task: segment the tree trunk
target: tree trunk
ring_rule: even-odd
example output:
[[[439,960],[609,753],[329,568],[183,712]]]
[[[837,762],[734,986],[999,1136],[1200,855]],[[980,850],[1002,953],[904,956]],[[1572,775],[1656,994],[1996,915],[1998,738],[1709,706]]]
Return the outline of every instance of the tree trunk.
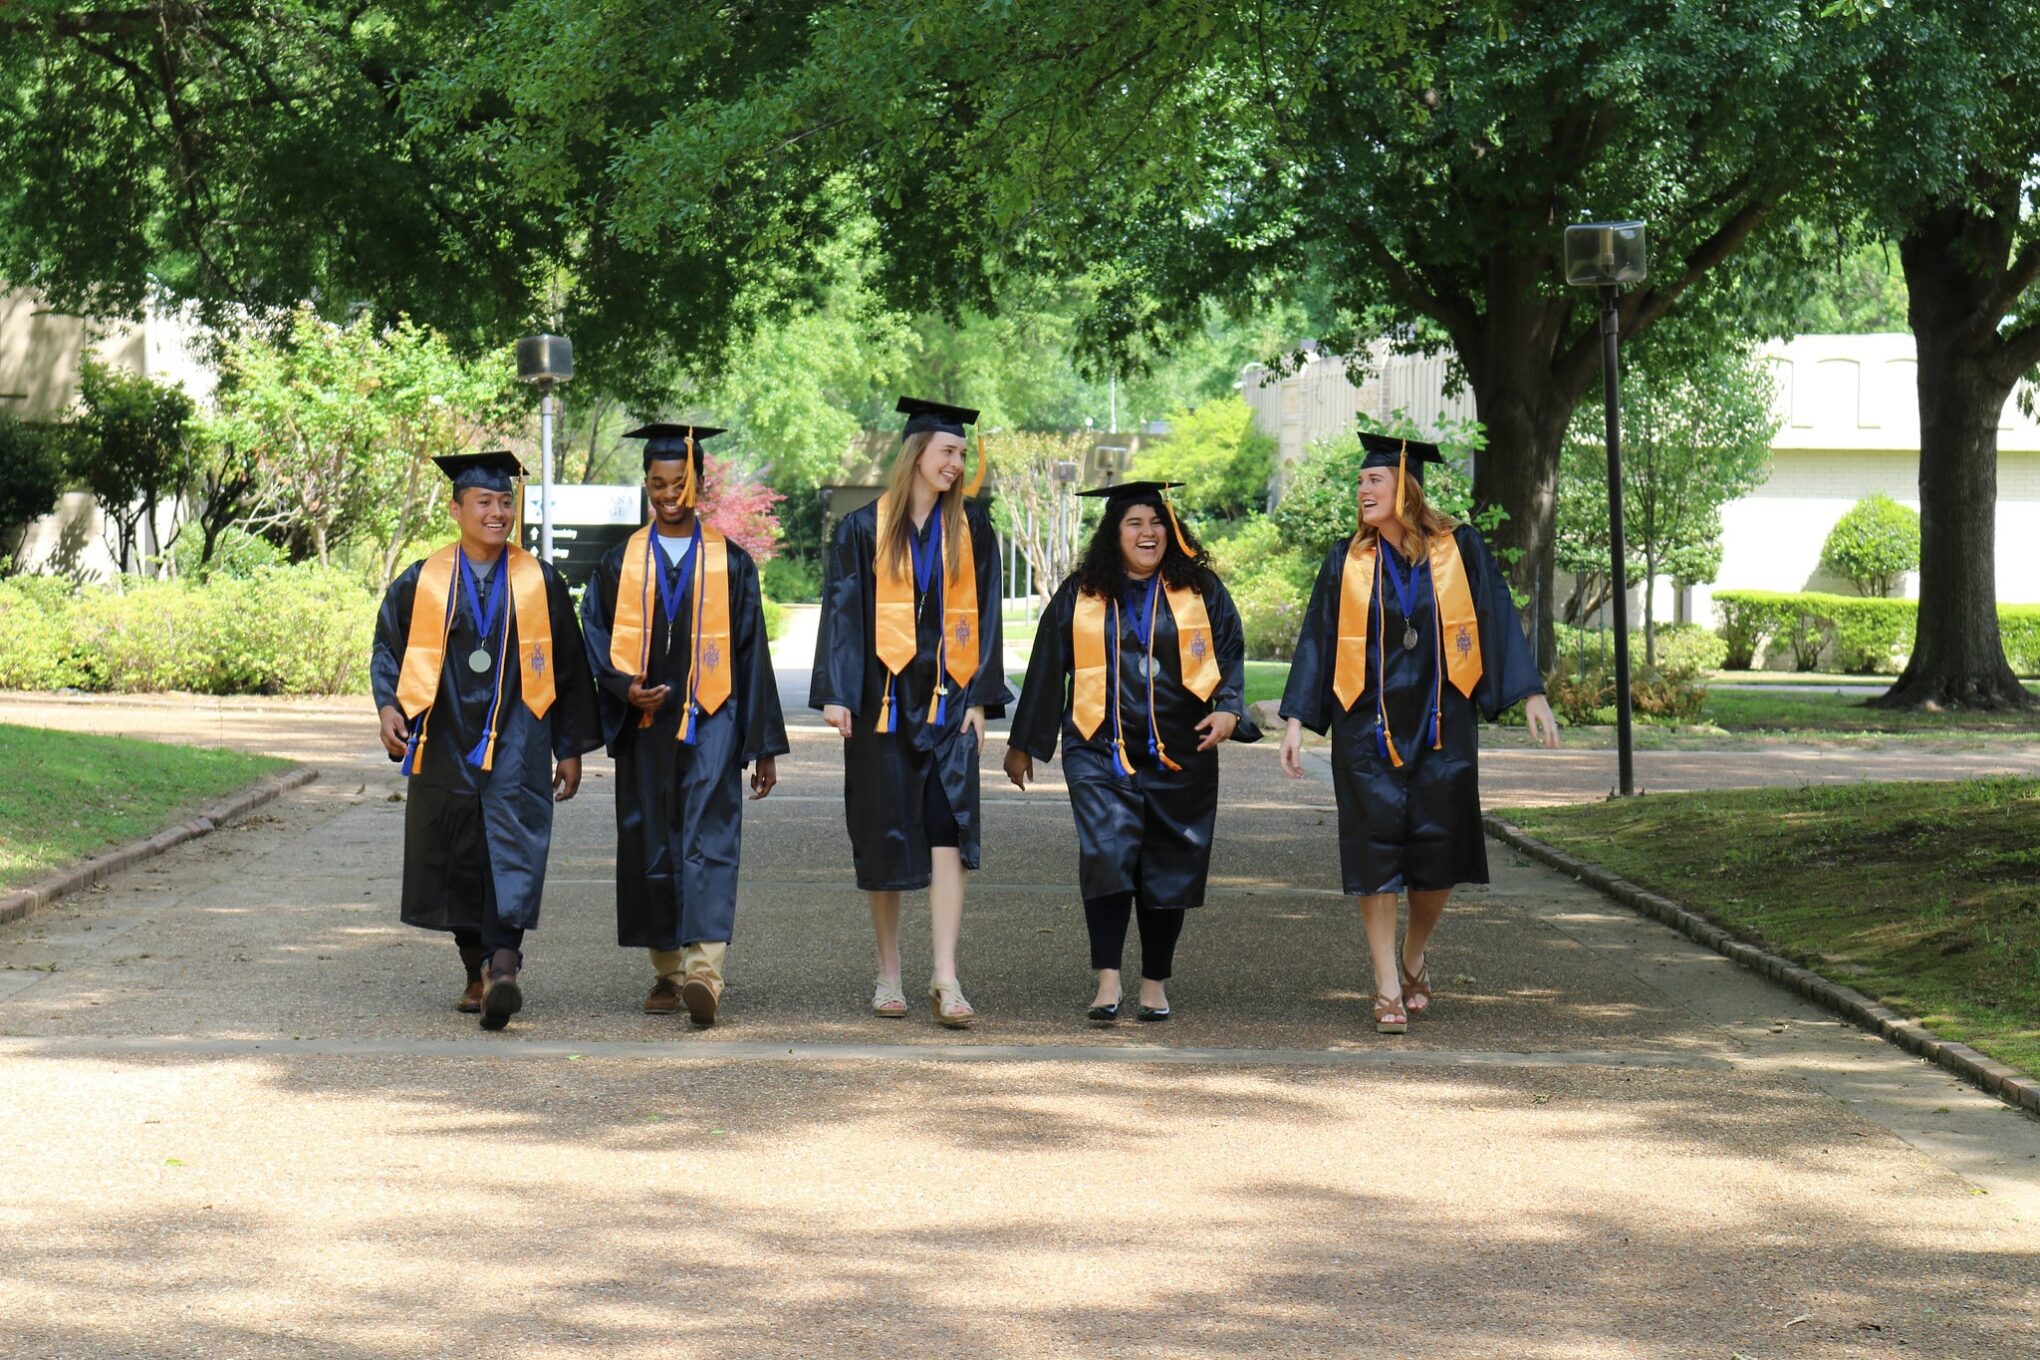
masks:
[[[1994,317],[1978,324],[2007,256],[2010,242],[1996,221],[1959,210],[1945,210],[1924,216],[1900,245],[1910,296],[1910,323],[1916,340],[1920,430],[1921,598],[1914,649],[1905,670],[1889,691],[1871,702],[1880,707],[1959,707],[1991,710],[2030,706],[2036,701],[2016,680],[2003,651],[1995,597],[1995,520],[1997,497],[1997,424],[2018,376],[2003,365]]]

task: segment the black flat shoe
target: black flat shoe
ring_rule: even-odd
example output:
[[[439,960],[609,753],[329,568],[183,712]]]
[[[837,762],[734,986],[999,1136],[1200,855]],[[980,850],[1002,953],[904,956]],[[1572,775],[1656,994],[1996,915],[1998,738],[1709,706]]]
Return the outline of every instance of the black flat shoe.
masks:
[[[1116,1001],[1110,1005],[1092,1005],[1087,1012],[1087,1020],[1098,1023],[1114,1023],[1119,1017],[1121,1002]]]
[[[1170,1007],[1152,1008],[1142,1004],[1138,1011],[1137,1019],[1142,1022],[1167,1022],[1171,1016],[1171,1011]]]

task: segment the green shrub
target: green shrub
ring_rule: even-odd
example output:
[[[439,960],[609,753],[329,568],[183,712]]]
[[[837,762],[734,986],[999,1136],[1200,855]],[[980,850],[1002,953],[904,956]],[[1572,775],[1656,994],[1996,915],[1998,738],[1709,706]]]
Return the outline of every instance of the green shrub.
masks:
[[[1239,586],[1229,582],[1227,586],[1240,616],[1248,659],[1285,661],[1291,657],[1308,603],[1308,592],[1299,590],[1278,571],[1254,576]]]
[[[761,589],[769,600],[785,603],[811,603],[820,600],[821,572],[818,564],[809,559],[791,556],[777,556],[764,563],[761,569]]]
[[[1569,726],[1612,725],[1618,721],[1612,653],[1605,655],[1590,651],[1582,658],[1575,654],[1564,655],[1546,682],[1547,698],[1562,723]],[[1644,674],[1633,667],[1630,686],[1632,719],[1640,722],[1687,723],[1698,721],[1708,691],[1686,677]]]
[[[203,535],[194,527],[187,526],[180,534],[172,552],[177,576],[188,579],[204,579],[216,576],[250,577],[260,568],[284,565],[288,561],[285,551],[267,540],[233,527],[223,530],[216,541],[212,560],[201,567],[200,557],[203,550]]]
[[[0,580],[0,689],[59,689],[75,683],[75,672],[71,665],[66,616],[69,605],[68,592],[47,589],[67,584],[53,578],[33,577]]]
[[[2009,605],[1999,607],[1999,620],[2004,650],[2014,671],[2021,676],[2040,676],[2040,605]]]
[[[783,633],[787,619],[788,612],[785,606],[770,598],[766,598],[761,601],[764,616],[767,641],[777,640]]]
[[[1897,674],[1903,667],[1903,659],[1912,650],[1918,609],[1914,601],[1808,594],[1806,607],[1824,615],[1832,625],[1834,644],[1834,664],[1845,672],[1863,674]]]
[[[1662,625],[1656,629],[1655,646],[1656,667],[1661,675],[1689,680],[1724,666],[1728,650],[1726,642],[1714,632],[1697,623]],[[1643,635],[1639,634],[1632,638],[1631,647],[1633,658],[1645,655]]]
[[[219,577],[207,587],[190,591],[210,600],[209,637],[213,664],[194,689],[217,694],[309,694],[365,692],[378,597],[345,572],[308,565],[259,568],[248,578]]]
[[[1735,590],[1715,592],[1714,601],[1721,623],[1719,631],[1725,645],[1724,669],[1745,670],[1752,668],[1756,656],[1766,643],[1788,628],[1794,611],[1793,595],[1780,592]]]
[[[1887,597],[1902,576],[1918,567],[1920,558],[1920,520],[1917,513],[1880,492],[1861,499],[1837,521],[1826,539],[1820,563],[1826,570],[1851,582],[1864,596]]]

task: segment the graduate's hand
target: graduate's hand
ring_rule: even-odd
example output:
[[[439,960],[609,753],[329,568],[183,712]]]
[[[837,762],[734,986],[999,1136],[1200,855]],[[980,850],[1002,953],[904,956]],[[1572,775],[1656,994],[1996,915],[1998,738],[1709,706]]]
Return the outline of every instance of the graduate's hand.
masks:
[[[1023,792],[1034,775],[1033,761],[1030,754],[1022,748],[1010,746],[1004,758],[1004,768],[1010,780]]]
[[[764,799],[777,784],[776,765],[776,756],[765,755],[758,758],[754,765],[750,781],[751,792],[750,801]]]
[[[822,716],[825,723],[839,732],[841,737],[848,740],[852,735],[853,722],[851,712],[843,705],[827,704],[822,707]]]
[[[1211,750],[1230,738],[1237,726],[1239,719],[1238,715],[1227,711],[1212,711],[1194,729],[1204,735],[1196,749],[1201,752]]]
[[[643,683],[648,677],[640,676],[632,679],[627,692],[627,700],[633,707],[646,712],[656,712],[662,705],[670,691],[671,686],[664,684],[648,688]]]
[[[555,802],[562,802],[572,799],[576,794],[580,785],[582,772],[582,764],[580,756],[573,756],[558,761],[553,782]]]
[[[1557,749],[1560,745],[1558,727],[1547,697],[1542,694],[1535,694],[1526,699],[1524,705],[1526,722],[1532,739],[1548,749]]]
[[[985,709],[981,706],[972,706],[967,708],[963,728],[973,733],[974,749],[981,751],[984,744],[986,724]]]
[[[388,754],[400,760],[406,752],[409,734],[409,724],[400,710],[394,706],[384,706],[379,710],[380,722],[380,738]]]
[[[1280,763],[1285,773],[1292,779],[1300,779],[1305,775],[1300,761],[1301,725],[1299,719],[1289,718],[1280,747]]]

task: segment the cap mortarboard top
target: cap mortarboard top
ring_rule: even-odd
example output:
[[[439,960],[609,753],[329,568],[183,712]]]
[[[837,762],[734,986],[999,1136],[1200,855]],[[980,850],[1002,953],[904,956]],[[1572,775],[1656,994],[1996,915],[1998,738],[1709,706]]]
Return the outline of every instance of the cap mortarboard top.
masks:
[[[1074,493],[1079,497],[1117,499],[1160,498],[1165,491],[1183,486],[1180,481],[1129,481],[1107,486],[1094,487]]]
[[[1445,459],[1435,443],[1361,432],[1359,439],[1366,453],[1361,465],[1363,469],[1373,467],[1396,467],[1405,457],[1408,475],[1422,483],[1424,463],[1444,463]]]
[[[526,474],[516,455],[503,449],[484,452],[434,457],[434,462],[452,482],[455,493],[470,487],[480,487],[493,491],[507,493],[512,490],[512,479]]]
[[[909,416],[903,431],[903,437],[925,432],[941,432],[963,437],[965,426],[976,424],[979,414],[979,410],[903,396],[897,401],[896,412]]]
[[[647,467],[653,461],[687,457],[687,441],[691,433],[694,442],[697,461],[701,458],[701,441],[726,432],[722,428],[703,425],[690,425],[667,422],[652,422],[625,433],[624,438],[644,440],[643,461]]]

